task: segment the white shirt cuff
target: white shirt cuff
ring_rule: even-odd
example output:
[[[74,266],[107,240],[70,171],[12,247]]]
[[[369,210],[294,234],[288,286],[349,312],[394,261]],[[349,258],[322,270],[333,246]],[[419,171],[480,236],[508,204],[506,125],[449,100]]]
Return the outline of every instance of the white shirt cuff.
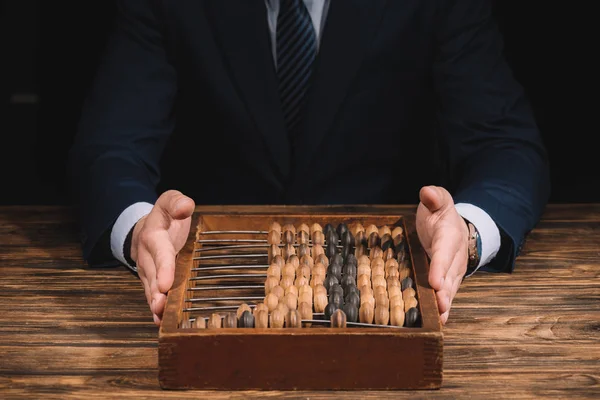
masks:
[[[126,237],[130,231],[141,218],[150,213],[153,207],[152,204],[144,202],[139,202],[129,206],[120,214],[112,228],[110,241],[111,243],[111,249],[113,256],[125,265],[137,273],[137,267],[128,264],[124,256],[124,244]]]
[[[498,227],[489,215],[479,207],[466,203],[459,203],[454,206],[461,216],[469,221],[475,226],[479,233],[481,241],[481,257],[479,263],[471,275],[475,272],[482,266],[488,264],[496,255],[499,250],[501,243],[500,233]]]

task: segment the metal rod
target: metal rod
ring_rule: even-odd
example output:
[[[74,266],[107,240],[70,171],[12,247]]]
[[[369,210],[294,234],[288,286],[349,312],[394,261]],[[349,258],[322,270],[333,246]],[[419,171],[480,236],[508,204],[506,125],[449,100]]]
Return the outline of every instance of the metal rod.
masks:
[[[230,245],[224,246],[210,247],[206,247],[198,248],[194,250],[195,252],[208,251],[228,250],[229,249],[241,249],[260,248],[264,248],[269,247],[265,244],[250,244],[246,245]]]
[[[196,243],[265,243],[268,241],[265,239],[201,239],[196,241]]]
[[[185,308],[184,307],[183,312],[188,312],[205,311],[226,310],[237,310],[239,307],[239,305],[234,305],[232,306],[221,306],[203,307],[199,307]],[[255,307],[255,305],[249,305],[250,308]]]
[[[191,271],[204,271],[212,270],[235,269],[249,269],[268,268],[269,266],[265,264],[258,264],[256,265],[232,265],[214,266],[196,267],[191,269]]]
[[[402,327],[391,325],[385,325],[373,324],[354,322],[346,322],[347,327],[354,327],[377,328],[402,328]],[[304,319],[300,322],[305,323],[330,324],[332,323],[328,320],[304,320]]]
[[[260,300],[264,300],[264,296],[250,296],[248,297],[219,297],[199,298],[195,298],[187,299],[184,301],[193,303],[200,302],[224,301],[237,301]]]
[[[193,277],[189,279],[193,281],[198,280],[222,279],[223,278],[265,278],[268,276],[265,274],[232,274],[230,275],[221,275],[203,276]]]
[[[196,287],[188,288],[189,291],[214,290],[228,290],[251,289],[264,289],[264,285],[240,285],[230,286],[222,285],[220,286],[214,286]]]
[[[245,258],[268,257],[268,255],[266,254],[240,254],[238,255],[234,254],[231,254],[227,255],[219,255],[205,256],[201,256],[193,257],[193,260],[212,259],[218,259],[237,258]]]

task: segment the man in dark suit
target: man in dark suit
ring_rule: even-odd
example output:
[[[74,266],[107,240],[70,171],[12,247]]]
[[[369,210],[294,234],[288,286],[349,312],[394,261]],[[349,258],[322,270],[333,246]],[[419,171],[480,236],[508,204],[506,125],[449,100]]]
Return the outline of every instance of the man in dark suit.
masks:
[[[430,285],[436,290],[443,323],[447,321],[451,304],[464,277],[478,270],[510,272],[527,233],[536,225],[550,193],[547,156],[526,99],[503,58],[501,38],[492,19],[490,2],[483,0],[388,1],[382,0],[241,0],[168,1],[128,0],[119,2],[115,30],[84,108],[71,159],[72,182],[82,223],[84,257],[91,265],[124,264],[139,273],[155,323],[160,323],[166,293],[172,285],[175,257],[190,230],[190,216],[195,204],[361,204],[418,202],[417,221],[418,236],[431,258]]]

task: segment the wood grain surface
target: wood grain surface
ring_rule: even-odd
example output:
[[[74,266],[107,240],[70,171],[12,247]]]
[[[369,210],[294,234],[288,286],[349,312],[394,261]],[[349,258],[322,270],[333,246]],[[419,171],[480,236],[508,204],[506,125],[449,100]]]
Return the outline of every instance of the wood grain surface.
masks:
[[[0,207],[0,398],[58,398],[62,399],[149,398],[202,398],[213,399],[246,398],[322,399],[331,398],[381,399],[392,398],[512,398],[600,398],[600,204],[550,205],[538,226],[529,236],[513,274],[479,273],[465,280],[454,302],[449,322],[444,328],[444,380],[441,390],[386,392],[253,392],[166,391],[160,389],[157,374],[157,330],[152,321],[139,279],[123,267],[90,269],[82,260],[77,227],[69,209],[50,207]],[[319,211],[346,213],[356,211],[406,214],[414,211],[414,206],[356,206],[352,207],[320,207]],[[197,207],[202,213],[239,212],[265,212],[263,207]],[[270,212],[310,212],[304,207],[269,207]]]

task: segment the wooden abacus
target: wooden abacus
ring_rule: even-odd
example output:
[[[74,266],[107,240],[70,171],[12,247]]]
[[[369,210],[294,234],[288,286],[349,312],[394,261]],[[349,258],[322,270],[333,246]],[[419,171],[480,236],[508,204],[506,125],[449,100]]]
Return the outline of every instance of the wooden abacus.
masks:
[[[434,291],[429,287],[427,258],[416,237],[413,220],[400,216],[370,215],[281,215],[205,214],[195,215],[189,240],[178,259],[173,289],[169,292],[159,335],[159,381],[164,389],[255,389],[259,390],[320,389],[433,389],[441,387],[443,338]]]

